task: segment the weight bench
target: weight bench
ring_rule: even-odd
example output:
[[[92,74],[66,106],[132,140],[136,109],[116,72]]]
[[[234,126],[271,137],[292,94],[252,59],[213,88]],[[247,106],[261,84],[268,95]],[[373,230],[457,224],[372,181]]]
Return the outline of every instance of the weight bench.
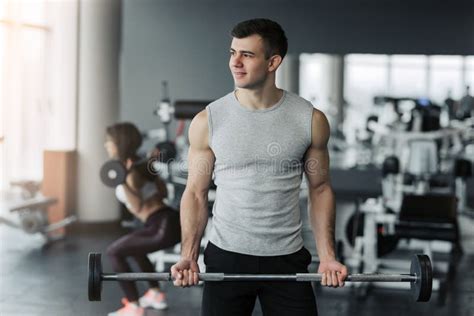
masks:
[[[457,220],[457,198],[453,195],[444,195],[427,194],[423,195],[408,195],[404,196],[400,210],[399,219],[395,227],[396,235],[402,238],[414,238],[424,240],[438,240],[451,242],[459,247],[459,232]]]
[[[360,207],[363,212],[360,217],[361,222],[357,224],[353,234],[348,234],[346,228],[346,235],[354,237],[354,251],[352,256],[346,260],[349,266],[365,273],[383,272],[402,268],[406,263],[393,257],[383,257],[390,252],[401,247],[399,241],[408,242],[408,251],[419,250],[419,246],[433,259],[433,266],[437,268],[437,272],[443,272],[443,278],[434,279],[433,288],[440,291],[438,301],[443,305],[446,295],[446,286],[452,275],[454,264],[451,254],[453,244],[459,247],[459,232],[457,220],[457,198],[453,195],[442,195],[428,194],[426,195],[405,195],[402,200],[401,206],[398,213],[391,213],[386,210],[382,200],[369,200]],[[437,258],[433,256],[433,249],[449,255],[449,262],[437,262]],[[362,287],[357,289],[362,294],[366,295],[367,289]],[[387,248],[387,253],[381,253],[380,249]],[[350,219],[347,227],[352,228]]]
[[[432,253],[433,243],[427,243],[424,251],[427,251],[433,259],[433,268],[438,277],[440,283],[439,287],[438,304],[444,305],[449,287],[454,275],[456,260],[456,254],[462,253],[457,215],[457,206],[458,202],[455,195],[441,195],[430,194],[426,195],[408,195],[404,196],[400,210],[399,219],[395,226],[396,235],[400,238],[439,242],[447,242],[450,246],[444,251],[448,250],[448,258],[447,262],[437,262]]]
[[[45,237],[47,241],[51,241],[54,239],[48,234],[54,231],[70,224],[76,220],[76,216],[70,216],[64,219],[54,223],[50,223],[47,214],[48,207],[58,202],[57,199],[40,195],[34,197],[23,199],[5,199],[0,202],[0,209],[3,209],[4,216],[0,216],[0,222],[13,228],[22,230],[29,234],[41,233]],[[15,215],[10,214],[18,214],[20,220],[17,220]]]

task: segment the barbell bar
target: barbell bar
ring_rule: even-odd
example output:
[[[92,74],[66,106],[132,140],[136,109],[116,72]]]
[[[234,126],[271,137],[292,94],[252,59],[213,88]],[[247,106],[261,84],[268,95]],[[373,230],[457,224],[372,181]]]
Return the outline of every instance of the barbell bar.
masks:
[[[432,269],[431,262],[428,256],[423,254],[418,254],[413,256],[409,274],[349,274],[344,281],[353,282],[410,282],[412,295],[416,301],[421,302],[429,301],[432,290]],[[88,260],[88,295],[89,301],[101,301],[102,281],[174,281],[170,273],[102,273],[101,253],[89,253]],[[284,274],[235,274],[213,273],[199,273],[199,279],[206,282],[239,281],[287,281],[310,282],[320,282],[322,278],[322,274],[310,273]]]

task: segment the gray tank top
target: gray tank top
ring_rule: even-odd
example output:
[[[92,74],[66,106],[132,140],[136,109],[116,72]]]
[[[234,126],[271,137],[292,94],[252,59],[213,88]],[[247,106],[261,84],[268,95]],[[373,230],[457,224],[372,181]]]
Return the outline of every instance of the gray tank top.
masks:
[[[210,241],[217,246],[225,250],[245,254],[260,256],[286,255],[298,251],[303,245],[299,204],[299,193],[303,171],[303,157],[311,143],[312,104],[297,95],[285,91],[280,101],[271,107],[263,110],[251,110],[240,105],[233,92],[215,101],[207,106],[210,146],[215,156],[214,181],[217,186],[216,197],[213,208],[213,218]]]

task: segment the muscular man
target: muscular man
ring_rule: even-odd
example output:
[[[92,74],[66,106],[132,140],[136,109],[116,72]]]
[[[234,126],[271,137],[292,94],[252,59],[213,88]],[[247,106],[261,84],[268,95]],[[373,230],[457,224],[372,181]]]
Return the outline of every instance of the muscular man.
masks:
[[[306,273],[312,257],[303,246],[299,205],[299,192],[303,173],[307,176],[311,209],[310,216],[320,262],[318,272],[323,274],[322,285],[336,287],[344,285],[347,269],[336,260],[334,248],[335,202],[329,176],[329,158],[327,146],[330,131],[325,115],[299,96],[277,88],[275,84],[275,73],[287,51],[287,39],[280,25],[268,19],[254,19],[238,23],[232,31],[229,65],[236,87],[234,91],[210,104],[193,119],[190,128],[189,172],[187,186],[181,201],[182,244],[181,259],[171,269],[175,285],[184,287],[197,284],[199,268],[196,262],[199,252],[200,241],[208,219],[207,201],[208,187],[213,173],[217,189],[213,212],[213,226],[204,257],[207,272],[217,272],[247,274],[283,274]],[[257,296],[265,315],[317,315],[314,292],[308,282],[208,282],[204,285],[202,308],[202,315],[251,315]]]

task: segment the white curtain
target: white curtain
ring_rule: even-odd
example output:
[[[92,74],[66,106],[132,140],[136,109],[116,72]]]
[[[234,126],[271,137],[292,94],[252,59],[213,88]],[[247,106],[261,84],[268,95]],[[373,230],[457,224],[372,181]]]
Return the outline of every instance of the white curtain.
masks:
[[[69,150],[75,148],[76,121],[75,116],[76,99],[77,31],[77,1],[56,2],[41,0],[1,0],[0,5],[0,175],[0,189],[6,189],[13,180],[42,180],[43,153],[45,149]]]

